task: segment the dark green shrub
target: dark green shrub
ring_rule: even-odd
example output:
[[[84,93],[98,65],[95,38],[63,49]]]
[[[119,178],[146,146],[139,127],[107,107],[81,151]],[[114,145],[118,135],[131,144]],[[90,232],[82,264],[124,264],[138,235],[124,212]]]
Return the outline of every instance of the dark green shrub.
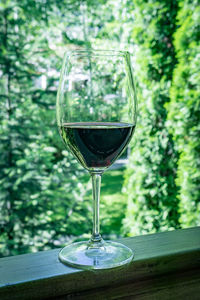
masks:
[[[175,68],[174,73],[171,91],[171,102],[167,105],[168,113],[168,124],[181,157],[178,162],[178,170],[176,183],[180,190],[178,197],[180,201],[179,209],[180,213],[180,222],[182,227],[195,226],[200,224],[200,42],[200,10],[199,1],[179,1],[180,9],[177,18],[178,28],[174,36],[174,43],[177,55],[178,63]]]
[[[150,1],[136,0],[134,4],[135,19],[133,25],[133,39],[137,45],[135,73],[137,77],[138,87],[138,105],[139,111],[138,122],[135,135],[135,142],[131,152],[130,161],[126,174],[125,179],[124,189],[128,197],[128,206],[126,216],[124,223],[124,231],[128,234],[132,235],[171,229],[179,227],[178,221],[179,217],[178,212],[177,188],[175,184],[177,157],[172,138],[168,131],[166,124],[167,112],[164,105],[170,100],[169,92],[172,78],[173,70],[176,61],[172,37],[176,27],[175,23],[177,11],[177,6],[176,1]]]

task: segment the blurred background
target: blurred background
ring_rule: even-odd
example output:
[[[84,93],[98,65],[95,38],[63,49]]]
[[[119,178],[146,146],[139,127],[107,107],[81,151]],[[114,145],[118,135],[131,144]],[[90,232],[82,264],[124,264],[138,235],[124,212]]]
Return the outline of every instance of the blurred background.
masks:
[[[64,51],[76,49],[123,49],[131,52],[138,94],[139,114],[135,135],[128,150],[103,176],[101,194],[101,231],[105,238],[114,238],[158,232],[200,225],[200,51],[200,7],[197,0],[107,0],[89,0],[85,1],[67,0],[1,0],[0,5],[0,256],[6,256],[60,247],[70,241],[89,238],[92,226],[92,193],[89,175],[82,168],[63,145],[56,126],[55,113],[56,94]]]

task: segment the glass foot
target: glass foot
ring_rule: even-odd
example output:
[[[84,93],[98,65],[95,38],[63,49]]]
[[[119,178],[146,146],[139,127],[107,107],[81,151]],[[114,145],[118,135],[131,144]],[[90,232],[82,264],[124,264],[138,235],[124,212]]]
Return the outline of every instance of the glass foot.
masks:
[[[122,244],[110,241],[101,242],[101,246],[96,247],[89,242],[79,242],[71,244],[65,247],[60,251],[59,256],[60,261],[65,264],[75,267],[85,269],[105,269],[118,267],[128,263],[132,260],[134,255],[132,250]]]

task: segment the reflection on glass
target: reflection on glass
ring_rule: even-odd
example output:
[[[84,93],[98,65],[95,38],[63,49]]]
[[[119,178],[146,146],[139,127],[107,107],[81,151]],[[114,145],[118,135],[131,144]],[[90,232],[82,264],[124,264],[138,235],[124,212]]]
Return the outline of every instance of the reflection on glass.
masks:
[[[99,231],[99,207],[101,176],[114,162],[121,154],[127,146],[135,131],[137,113],[136,111],[137,105],[132,70],[130,62],[130,56],[128,52],[92,50],[76,51],[65,54],[61,73],[56,105],[57,115],[57,121],[60,134],[64,143],[70,150],[79,162],[91,175],[93,188],[93,230],[91,238],[88,242],[80,242],[68,245],[62,249],[59,255],[59,259],[64,263],[74,266],[89,269],[103,269],[116,267],[127,263],[131,261],[133,257],[133,253],[131,249],[119,243],[103,240]]]

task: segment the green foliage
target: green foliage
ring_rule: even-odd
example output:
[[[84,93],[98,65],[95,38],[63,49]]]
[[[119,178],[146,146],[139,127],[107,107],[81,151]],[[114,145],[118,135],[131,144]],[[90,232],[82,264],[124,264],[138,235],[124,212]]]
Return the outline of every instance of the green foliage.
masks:
[[[177,54],[178,63],[174,71],[174,75],[171,90],[171,102],[167,105],[168,113],[168,124],[181,157],[178,162],[178,170],[176,183],[180,190],[178,197],[180,200],[179,211],[180,209],[180,222],[183,227],[200,225],[200,122],[200,62],[199,58],[200,48],[199,39],[200,41],[200,12],[199,1],[179,1],[180,9],[177,17],[177,21],[179,26],[174,36],[174,43]]]
[[[91,183],[87,184],[90,177],[80,170],[79,166],[63,145],[57,131],[55,117],[55,99],[62,59],[64,50],[88,48],[117,49],[125,48],[132,52],[138,89],[139,115],[135,136],[133,140],[130,161],[126,172],[124,188],[125,194],[121,196],[122,172],[112,170],[102,177],[101,224],[102,233],[120,236],[122,222],[124,218],[124,233],[132,235],[200,224],[200,181],[199,138],[200,134],[199,119],[200,102],[199,76],[200,72],[199,55],[199,21],[200,11],[197,0],[193,1],[153,0],[100,1],[88,0],[79,2],[74,0],[53,1],[17,0],[5,0],[0,3],[0,168],[0,245],[1,255],[10,255],[46,249],[64,244],[69,240],[82,238],[85,232],[87,236],[91,230]],[[106,80],[106,93],[115,92]],[[125,217],[126,199],[128,197],[128,208]],[[114,84],[119,84],[116,78]]]
[[[0,184],[1,188],[0,197],[1,213],[0,218],[1,234],[0,243],[2,256],[33,251],[60,244],[74,235],[88,231],[89,224],[85,221],[88,217],[87,201],[83,202],[84,187],[78,180],[80,173],[76,162],[63,147],[59,138],[55,120],[55,104],[58,68],[60,69],[61,61],[52,48],[52,43],[50,38],[52,27],[49,28],[48,18],[51,14],[51,21],[54,21],[52,16],[54,7],[47,5],[47,14],[42,3],[31,1],[20,1],[20,5],[17,1],[4,1],[1,5],[1,14],[0,25],[1,29],[0,56],[0,62],[2,71],[0,112],[1,125],[0,130],[0,151],[1,155],[0,166]],[[46,76],[46,86],[41,87],[40,81]],[[55,74],[49,79],[48,72]]]
[[[105,8],[105,1],[87,1],[80,3],[76,1],[50,1],[46,3],[30,0],[23,0],[19,2],[15,1],[5,1],[0,4],[1,16],[0,15],[1,43],[0,62],[2,73],[0,84],[1,89],[0,114],[0,145],[1,155],[0,166],[1,170],[0,177],[0,206],[1,210],[0,219],[1,236],[0,241],[1,255],[11,255],[59,246],[76,237],[79,238],[84,233],[88,234],[91,230],[91,195],[91,190],[86,182],[82,181],[83,173],[76,162],[64,147],[58,134],[55,118],[55,101],[60,71],[64,50],[82,47],[86,48],[91,47],[92,39],[97,38],[103,25],[101,11],[96,8],[100,5]],[[118,220],[121,225],[120,208],[113,220],[114,232],[119,232]],[[105,213],[104,223],[108,233],[108,220]],[[115,200],[109,202],[114,210]],[[122,207],[119,202],[117,207]],[[109,10],[107,16],[111,14]]]
[[[128,207],[125,221],[124,222],[124,231],[128,234],[132,235],[171,229],[179,227],[177,207],[177,188],[175,184],[177,156],[171,136],[166,127],[167,112],[164,106],[169,100],[169,92],[172,76],[173,68],[176,62],[173,44],[172,43],[172,36],[176,28],[175,24],[175,20],[177,12],[177,4],[173,1],[148,1],[138,0],[134,2],[135,19],[133,26],[133,39],[139,45],[136,54],[136,71],[138,82],[139,116],[135,135],[136,145],[132,148],[129,165],[126,173],[125,180],[124,189],[128,197]]]

